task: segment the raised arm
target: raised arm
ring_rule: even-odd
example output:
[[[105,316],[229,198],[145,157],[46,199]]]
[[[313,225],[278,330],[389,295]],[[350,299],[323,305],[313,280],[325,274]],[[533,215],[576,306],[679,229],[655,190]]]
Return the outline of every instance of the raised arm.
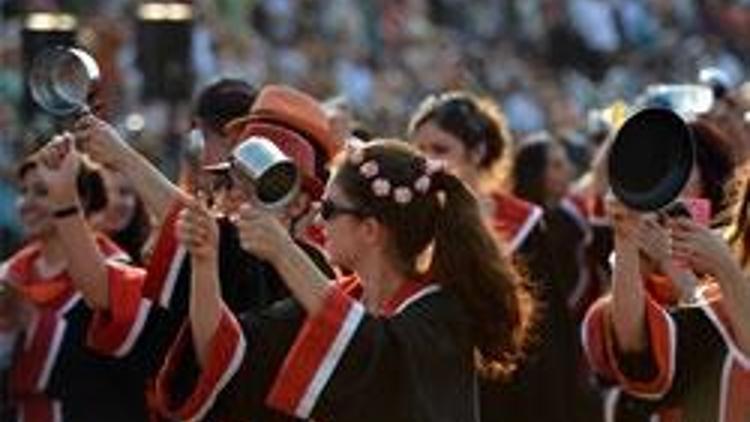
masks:
[[[67,270],[75,286],[83,295],[85,300],[92,308],[105,309],[109,307],[109,297],[105,259],[97,246],[94,234],[85,220],[77,189],[77,180],[80,164],[80,154],[75,150],[72,135],[66,134],[55,138],[38,153],[39,172],[48,190],[49,199],[53,205],[54,223],[57,235],[63,246],[67,262]]]
[[[133,184],[138,194],[143,200],[146,207],[155,220],[155,226],[160,226],[167,216],[172,205],[177,201],[185,201],[186,195],[143,156],[123,140],[114,128],[104,121],[92,116],[85,116],[75,123],[75,138],[82,151],[90,155],[93,160],[113,167],[125,175]]]
[[[328,296],[328,289],[331,285],[331,281],[299,246],[294,242],[288,231],[272,213],[256,208],[250,205],[243,205],[237,225],[242,246],[247,251],[272,263],[296,299],[311,314],[316,314],[323,306]]]
[[[750,281],[732,252],[729,246],[720,236],[709,229],[689,219],[682,218],[672,221],[673,245],[676,255],[690,263],[692,267],[712,275],[720,285],[723,302],[732,326],[738,345],[746,356],[750,356]]]
[[[615,231],[615,260],[613,272],[612,307],[612,319],[614,334],[620,351],[627,353],[637,353],[645,351],[648,346],[648,339],[646,321],[646,291],[641,276],[639,250],[637,238],[640,228],[641,220],[639,215],[618,203],[610,203],[611,213]]]
[[[194,200],[181,212],[177,224],[178,239],[185,245],[190,254],[192,267],[189,312],[191,332],[198,361],[201,366],[205,365],[208,358],[211,341],[218,328],[224,306],[221,296],[221,289],[219,281],[218,258],[218,243],[219,233],[217,224],[207,209],[198,200]]]

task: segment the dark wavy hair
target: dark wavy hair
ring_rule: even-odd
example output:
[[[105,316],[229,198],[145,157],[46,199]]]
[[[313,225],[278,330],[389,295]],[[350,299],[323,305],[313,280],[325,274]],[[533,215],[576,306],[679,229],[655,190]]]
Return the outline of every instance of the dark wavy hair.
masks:
[[[742,266],[747,269],[750,265],[750,162],[746,162],[745,164],[736,169],[733,180],[727,185],[728,199],[729,223],[726,228],[725,233],[725,237],[733,249]]]
[[[468,152],[482,146],[484,149],[484,154],[479,164],[480,168],[484,170],[490,170],[501,159],[506,148],[512,141],[510,131],[505,117],[498,107],[492,100],[480,97],[465,91],[452,91],[428,97],[420,104],[410,120],[408,128],[408,137],[412,137],[417,129],[429,122],[436,124],[440,129],[450,134],[459,140]]]
[[[342,189],[353,205],[385,226],[389,230],[393,261],[404,275],[411,277],[419,275],[419,260],[432,246],[432,259],[428,272],[435,281],[456,294],[463,304],[470,318],[474,343],[478,352],[477,367],[484,376],[496,377],[509,373],[522,353],[534,306],[524,281],[502,254],[493,232],[485,223],[478,200],[461,180],[447,172],[436,172],[431,177],[430,189],[424,194],[415,193],[409,203],[399,204],[389,197],[379,197],[374,194],[369,180],[361,175],[358,167],[347,160],[339,159],[333,182]],[[410,145],[396,140],[375,140],[362,147],[365,161],[374,160],[378,165],[380,175],[388,180],[392,186],[413,186],[427,171],[427,160]]]
[[[211,130],[219,134],[223,134],[225,125],[235,119],[247,115],[256,99],[258,93],[255,87],[241,79],[223,78],[203,88],[195,100],[193,115],[201,119]]]
[[[544,205],[546,201],[545,175],[548,161],[549,149],[555,146],[553,137],[546,132],[531,135],[515,149],[510,165],[509,174],[509,181],[511,190],[514,195],[527,201],[540,205]]]

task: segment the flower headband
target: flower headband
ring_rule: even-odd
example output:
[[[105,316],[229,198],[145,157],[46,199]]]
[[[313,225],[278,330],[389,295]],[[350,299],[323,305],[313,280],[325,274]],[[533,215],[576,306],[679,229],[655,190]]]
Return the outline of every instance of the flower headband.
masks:
[[[379,164],[374,159],[365,160],[363,147],[357,145],[347,144],[348,158],[348,162],[357,168],[360,175],[371,182],[370,186],[375,197],[382,198],[392,197],[395,202],[400,205],[405,205],[410,203],[416,194],[423,195],[428,193],[432,184],[432,175],[445,170],[445,166],[444,162],[430,159],[426,159],[425,169],[425,173],[418,177],[412,185],[404,185],[394,186],[388,179],[381,175]]]

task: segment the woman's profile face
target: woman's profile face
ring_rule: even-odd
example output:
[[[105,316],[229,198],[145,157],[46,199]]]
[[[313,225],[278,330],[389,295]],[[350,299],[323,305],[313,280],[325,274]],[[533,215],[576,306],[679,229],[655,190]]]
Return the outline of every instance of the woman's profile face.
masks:
[[[360,217],[341,210],[356,208],[335,182],[330,182],[322,199],[323,204],[327,203],[334,211],[329,215],[321,215],[325,234],[325,242],[324,247],[329,256],[330,262],[334,265],[350,269],[356,267],[362,249],[358,237],[357,225],[361,222]]]
[[[117,232],[125,229],[134,217],[136,210],[136,195],[133,187],[129,180],[121,173],[112,170],[108,170],[103,173],[105,186],[107,193],[107,206],[104,211],[104,230],[108,232]]]
[[[559,145],[551,145],[548,150],[546,164],[544,179],[545,189],[545,193],[548,199],[562,199],[568,192],[572,177],[572,167],[565,151],[563,147]]]
[[[470,153],[465,146],[460,140],[431,121],[427,121],[416,129],[411,139],[412,143],[423,153],[429,158],[444,161],[449,169],[455,174],[460,177],[476,170],[477,165],[472,158]]]

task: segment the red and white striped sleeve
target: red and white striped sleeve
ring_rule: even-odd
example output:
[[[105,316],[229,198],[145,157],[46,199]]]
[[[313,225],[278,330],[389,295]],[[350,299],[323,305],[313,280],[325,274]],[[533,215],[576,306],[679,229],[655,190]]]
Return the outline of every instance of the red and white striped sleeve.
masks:
[[[219,324],[208,348],[209,352],[205,365],[199,370],[199,374],[189,387],[187,393],[177,393],[186,389],[179,380],[184,380],[185,363],[192,354],[192,338],[189,325],[184,324],[176,340],[171,347],[156,381],[156,394],[160,409],[166,415],[177,420],[192,421],[202,420],[213,407],[218,396],[241,368],[246,352],[246,342],[239,323],[228,309],[224,306]]]
[[[300,418],[309,418],[316,404],[355,334],[365,315],[364,306],[337,287],[331,287],[321,311],[307,318],[285,360],[266,399],[266,403],[269,407]]]
[[[143,330],[151,308],[151,301],[143,296],[142,290],[146,274],[144,270],[111,260],[106,262],[109,288],[109,309],[95,311],[87,332],[87,342],[89,347],[101,353],[117,357],[123,357],[131,351],[139,336]]]
[[[587,313],[582,326],[582,340],[585,353],[594,370],[605,378],[617,383],[627,392],[638,397],[654,400],[662,398],[672,387],[675,374],[677,337],[675,322],[663,308],[649,298],[646,305],[646,322],[648,329],[649,349],[648,356],[655,370],[654,375],[646,380],[635,379],[627,374],[623,367],[622,356],[616,349],[616,343],[611,317],[612,297],[605,297],[594,303]]]
[[[144,296],[163,308],[169,308],[171,299],[174,292],[180,271],[186,261],[187,251],[179,242],[177,238],[176,227],[177,218],[184,205],[180,203],[175,203],[172,207],[161,227],[151,259],[147,268],[147,275],[144,285]]]

